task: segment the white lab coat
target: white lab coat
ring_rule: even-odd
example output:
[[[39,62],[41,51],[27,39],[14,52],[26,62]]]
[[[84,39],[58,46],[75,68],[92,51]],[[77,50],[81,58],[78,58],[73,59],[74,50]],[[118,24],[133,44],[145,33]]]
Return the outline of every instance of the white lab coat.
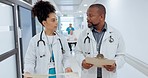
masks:
[[[37,47],[37,43],[40,39],[40,35],[41,33],[38,34],[33,37],[30,41],[25,57],[24,64],[25,62],[24,67],[24,72],[28,72],[32,74],[48,74],[49,69],[48,64],[50,61],[51,54],[49,50],[49,47],[47,45],[47,38],[44,32],[43,31],[42,38],[45,42],[45,47],[42,42],[39,43],[39,47]],[[70,63],[68,63],[68,60],[70,55],[70,51],[67,43],[66,38],[65,39],[62,35],[58,34],[58,36],[56,33],[56,37],[53,38],[55,38],[53,44],[53,48],[55,63],[56,74],[61,73],[65,72],[64,71],[64,68],[70,67]],[[62,44],[65,51],[65,52],[66,53],[62,54],[61,46],[59,40],[58,40],[60,37]],[[43,56],[41,59],[40,56]],[[45,55],[45,56],[42,55],[46,54]]]
[[[102,70],[102,78],[117,78],[117,74],[116,71],[117,69],[122,67],[125,62],[124,60],[125,48],[124,42],[122,37],[119,32],[112,27],[108,26],[107,25],[107,29],[104,35],[101,46],[100,53],[104,55],[104,57],[110,59],[114,59],[116,64],[116,70],[113,71],[115,72],[111,72],[107,71],[104,67]],[[79,38],[78,41],[77,45],[75,49],[76,53],[76,57],[82,69],[81,76],[81,78],[97,78],[97,69],[94,65],[92,68],[88,69],[86,69],[82,68],[82,62],[85,58],[85,57],[89,56],[87,57],[96,57],[98,53],[96,47],[97,42],[95,40],[93,36],[92,30],[89,28],[86,29],[81,33]],[[87,39],[85,44],[84,45],[84,40],[87,36],[87,33],[89,33],[88,36],[90,39],[90,43],[88,42],[89,40]],[[114,40],[112,43],[109,42],[110,38],[111,35]],[[87,54],[87,52],[90,52],[90,54]]]

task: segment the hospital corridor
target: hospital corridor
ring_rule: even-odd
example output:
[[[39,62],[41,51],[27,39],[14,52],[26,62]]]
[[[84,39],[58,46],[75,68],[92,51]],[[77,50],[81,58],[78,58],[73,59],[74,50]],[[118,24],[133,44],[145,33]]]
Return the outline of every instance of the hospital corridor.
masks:
[[[0,0],[0,78],[148,78],[148,34],[148,0]]]

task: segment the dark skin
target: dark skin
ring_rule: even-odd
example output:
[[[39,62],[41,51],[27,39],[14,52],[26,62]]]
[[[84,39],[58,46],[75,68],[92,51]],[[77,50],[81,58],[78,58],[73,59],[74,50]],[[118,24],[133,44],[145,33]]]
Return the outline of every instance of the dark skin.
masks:
[[[103,27],[104,27],[105,21],[105,15],[103,11],[104,10],[102,10],[97,7],[89,7],[87,11],[87,17],[88,27],[94,26],[97,30],[99,32],[101,32]],[[115,63],[112,65],[103,65],[104,68],[108,71],[112,71],[116,69],[116,64]],[[82,67],[86,69],[90,69],[93,65],[93,64],[86,63],[85,58],[82,62]]]
[[[100,12],[102,11],[96,7],[92,7],[88,9],[87,12],[87,18],[88,26],[91,26],[93,23],[93,27],[94,25],[96,29],[97,29],[100,33],[105,23],[105,17],[103,13],[104,12]]]

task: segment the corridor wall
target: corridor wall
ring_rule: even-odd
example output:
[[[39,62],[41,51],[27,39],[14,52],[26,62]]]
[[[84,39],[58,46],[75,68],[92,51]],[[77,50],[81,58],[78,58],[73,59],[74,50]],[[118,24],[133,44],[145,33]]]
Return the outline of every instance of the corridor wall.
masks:
[[[148,63],[148,57],[147,59],[148,51],[148,47],[147,49],[148,43],[148,35],[145,33],[148,33],[148,22],[147,24],[148,18],[148,4],[147,6],[148,0],[109,0],[111,1],[105,0],[99,0],[95,3],[100,3],[104,4],[107,9],[107,13],[106,20],[108,24],[114,27],[120,31],[124,38],[126,45],[126,52],[131,55],[141,60],[146,63]]]
[[[148,51],[148,47],[147,49],[148,43],[148,35],[145,33],[148,33],[148,22],[147,24],[148,18],[148,4],[147,6],[148,0],[97,0],[96,3],[100,3],[104,4],[107,9],[107,13],[106,20],[108,24],[114,27],[120,31],[124,38],[124,39],[126,46],[126,53],[130,54],[131,55],[145,63],[148,64],[148,57],[147,59]],[[119,75],[119,78],[125,78],[125,77],[125,75],[129,77],[126,77],[127,78],[139,78],[137,77],[143,78],[147,78],[146,76],[129,65],[127,64],[125,64],[124,68],[123,68]]]

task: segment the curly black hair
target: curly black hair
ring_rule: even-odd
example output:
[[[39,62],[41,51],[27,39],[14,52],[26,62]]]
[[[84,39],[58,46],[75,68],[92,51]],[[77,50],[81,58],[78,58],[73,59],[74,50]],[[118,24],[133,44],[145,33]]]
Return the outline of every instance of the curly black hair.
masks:
[[[38,19],[41,24],[42,24],[42,21],[46,20],[49,16],[47,15],[51,13],[55,13],[55,11],[56,11],[54,6],[49,2],[47,1],[41,1],[43,0],[36,2],[37,3],[33,6],[32,11],[32,12],[35,18],[36,15]]]

